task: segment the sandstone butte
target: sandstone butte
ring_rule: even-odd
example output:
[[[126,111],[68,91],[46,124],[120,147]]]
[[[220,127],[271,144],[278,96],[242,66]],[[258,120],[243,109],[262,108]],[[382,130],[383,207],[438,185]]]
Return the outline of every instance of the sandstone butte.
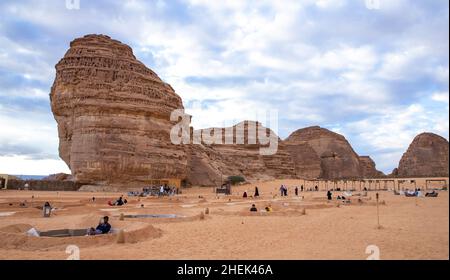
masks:
[[[279,178],[335,179],[346,178],[375,177],[384,175],[376,170],[374,161],[366,156],[358,156],[344,136],[316,126],[297,130],[284,141],[273,134],[278,141],[277,152],[271,155],[260,155],[260,149],[269,146],[260,144],[256,135],[249,137],[248,130],[249,126],[260,128],[268,135],[270,130],[255,122],[245,121],[233,126],[231,131],[244,127],[244,144],[201,144],[172,145],[169,132],[176,123],[170,120],[171,111],[183,108],[182,101],[170,85],[162,81],[157,74],[136,59],[130,47],[105,35],[87,35],[71,42],[69,50],[56,65],[56,77],[50,92],[51,107],[58,126],[60,156],[71,169],[73,180],[86,185],[121,187],[141,187],[153,179],[176,178],[183,180],[186,184],[210,186],[217,185],[230,175],[240,175],[251,181]],[[225,138],[230,129],[220,128]],[[191,137],[196,133],[191,127]],[[447,166],[448,162],[448,146],[447,142]],[[233,133],[233,143],[236,139]]]
[[[229,128],[216,128],[220,131],[221,139],[220,143],[226,144],[196,144],[190,145],[188,180],[192,185],[219,185],[228,175],[238,175],[242,176],[247,180],[267,180],[277,178],[295,178],[296,174],[294,168],[294,164],[284,144],[275,133],[258,122],[250,121],[244,121]],[[261,144],[259,134],[261,130],[267,136],[273,135],[273,142],[277,142],[277,148],[275,154],[265,155],[260,154],[261,149],[268,149],[270,144]],[[242,135],[242,140],[240,143],[236,138],[237,135]],[[202,129],[195,132],[201,133]],[[206,131],[208,131],[215,128],[210,128]],[[230,141],[226,142],[227,137]]]
[[[444,138],[438,135],[431,133],[421,133],[415,137],[405,153],[403,155],[399,163],[397,170],[394,170],[395,175],[402,177],[409,177],[413,176],[422,177],[449,177],[449,142]]]
[[[171,144],[169,132],[174,123],[170,121],[170,114],[175,109],[183,109],[182,101],[169,84],[165,83],[151,70],[137,60],[129,46],[103,35],[88,35],[70,42],[70,48],[56,66],[56,77],[50,92],[51,108],[58,125],[59,143],[59,154],[70,168],[75,181],[85,184],[129,186],[146,184],[150,178],[161,178],[186,177],[187,167],[187,155],[182,146]]]
[[[317,126],[312,126],[295,131],[284,141],[292,155],[297,172],[297,175],[307,177],[329,179],[346,179],[369,177],[376,177],[383,176],[381,172],[376,170],[374,161],[367,156],[360,157],[353,149],[348,141],[341,135],[324,128]]]

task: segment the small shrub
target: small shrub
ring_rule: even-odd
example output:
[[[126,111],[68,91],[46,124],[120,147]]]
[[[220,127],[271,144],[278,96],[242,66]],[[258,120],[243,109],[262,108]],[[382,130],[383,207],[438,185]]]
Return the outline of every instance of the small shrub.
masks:
[[[230,176],[229,175],[228,180],[232,185],[240,184],[238,183],[245,182],[245,178],[241,176]]]

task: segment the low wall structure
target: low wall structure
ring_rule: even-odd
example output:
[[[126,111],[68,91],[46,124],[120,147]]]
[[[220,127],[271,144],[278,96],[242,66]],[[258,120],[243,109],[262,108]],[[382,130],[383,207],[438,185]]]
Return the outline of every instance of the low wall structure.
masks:
[[[10,179],[8,182],[7,189],[18,190],[22,190],[29,189],[27,190],[48,191],[78,191],[81,186],[81,184],[70,181],[58,181],[36,180],[25,180]]]
[[[448,188],[449,182],[449,177],[426,177],[422,178],[372,178],[358,179],[336,180],[327,180],[315,179],[317,180],[300,179],[299,189],[302,184],[305,190],[315,190],[317,185],[318,191],[337,190],[335,189],[361,191],[365,189],[370,190],[403,190],[410,189],[408,190],[419,188],[422,190]]]

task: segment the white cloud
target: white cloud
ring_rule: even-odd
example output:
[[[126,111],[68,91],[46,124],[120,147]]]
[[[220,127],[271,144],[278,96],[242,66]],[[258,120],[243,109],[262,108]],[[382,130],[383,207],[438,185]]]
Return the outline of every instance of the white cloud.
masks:
[[[378,73],[379,77],[389,80],[402,79],[409,79],[417,74],[418,71],[424,71],[423,65],[420,61],[432,55],[433,50],[429,49],[424,46],[415,46],[404,50],[387,53],[383,57],[382,65],[380,70]]]
[[[0,156],[0,172],[5,174],[26,175],[44,175],[60,173],[65,173],[70,174],[70,171],[63,161],[59,160],[48,159],[36,160],[30,159],[25,156]]]
[[[440,102],[449,103],[449,92],[437,92],[432,95],[432,100]]]
[[[356,122],[350,122],[344,125],[341,130],[344,135],[351,135],[352,139],[361,146],[373,150],[374,154],[371,155],[378,164],[378,167],[385,172],[390,172],[394,166],[396,167],[401,156],[406,150],[415,136],[423,132],[433,132],[448,138],[449,123],[448,122],[448,108],[446,116],[441,112],[427,110],[423,105],[417,104],[413,104],[406,107],[402,106],[391,106],[380,109],[381,115],[367,118]]]

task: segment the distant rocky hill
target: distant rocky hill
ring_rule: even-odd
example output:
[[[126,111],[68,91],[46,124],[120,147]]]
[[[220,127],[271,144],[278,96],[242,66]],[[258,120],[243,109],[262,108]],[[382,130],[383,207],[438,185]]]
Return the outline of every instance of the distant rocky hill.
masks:
[[[238,175],[242,176],[247,180],[254,180],[258,179],[265,180],[279,178],[295,178],[294,164],[289,153],[281,140],[274,132],[265,127],[260,123],[252,121],[244,121],[230,128],[217,128],[221,131],[222,137],[222,143],[225,143],[225,139],[229,138],[232,144],[194,144],[189,146],[188,164],[189,168],[187,178],[190,183],[196,185],[217,185],[228,176],[233,175]],[[260,155],[261,149],[265,149],[269,148],[269,144],[261,144],[259,140],[259,130],[269,135],[271,134],[277,143],[276,153],[272,155]],[[236,141],[237,129],[238,127],[242,128],[243,142]],[[254,131],[254,133],[249,133],[249,127],[253,127],[250,131]]]
[[[449,142],[444,138],[438,135],[431,133],[421,133],[415,137],[405,153],[403,155],[396,170],[394,170],[393,175],[404,177],[425,176],[436,177],[440,176],[445,177],[449,177]]]
[[[380,176],[382,173],[376,170],[374,162],[370,158],[358,156],[344,136],[321,127],[317,126],[313,126],[297,130],[293,133],[283,142],[288,146],[292,156],[295,160],[298,176],[317,177],[328,179],[351,178],[371,177]],[[308,170],[302,170],[305,166],[309,166]]]
[[[52,174],[41,179],[44,181],[73,181],[73,179],[72,175],[63,173],[59,173],[55,174]]]

